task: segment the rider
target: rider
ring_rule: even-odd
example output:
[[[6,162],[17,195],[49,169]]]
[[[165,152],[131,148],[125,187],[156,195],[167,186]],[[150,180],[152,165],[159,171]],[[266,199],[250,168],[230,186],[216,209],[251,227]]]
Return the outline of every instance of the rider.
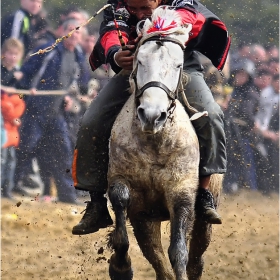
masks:
[[[192,122],[198,136],[200,147],[199,186],[196,201],[196,213],[208,223],[221,224],[221,216],[216,212],[212,194],[208,189],[211,175],[217,173],[226,173],[226,158],[224,125],[222,111],[215,101],[210,90],[204,80],[202,72],[203,68],[200,61],[201,53],[207,56],[216,68],[221,70],[225,62],[230,44],[230,39],[225,25],[211,12],[196,0],[165,0],[119,0],[109,0],[108,4],[113,4],[116,10],[116,18],[122,35],[127,46],[127,50],[122,50],[114,22],[113,13],[108,10],[104,12],[104,19],[100,28],[100,37],[94,48],[89,60],[93,71],[104,63],[110,63],[113,70],[117,73],[101,91],[84,115],[78,134],[74,156],[72,173],[76,189],[89,191],[91,200],[87,205],[84,215],[79,223],[73,227],[72,233],[78,235],[92,233],[113,224],[107,208],[107,201],[104,195],[107,189],[107,176],[109,156],[109,138],[114,121],[130,95],[128,78],[132,68],[134,46],[137,39],[135,28],[137,22],[150,17],[154,9],[163,4],[173,6],[180,14],[184,23],[191,23],[193,27],[185,51],[184,71],[188,73],[190,79],[185,89],[190,105],[200,111],[208,110],[208,115]]]

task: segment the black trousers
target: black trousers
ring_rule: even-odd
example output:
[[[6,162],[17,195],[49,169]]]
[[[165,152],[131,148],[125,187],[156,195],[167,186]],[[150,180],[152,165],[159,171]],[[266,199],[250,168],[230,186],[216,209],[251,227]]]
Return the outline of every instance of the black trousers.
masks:
[[[125,71],[121,71],[119,74],[115,75],[101,91],[96,98],[91,104],[83,116],[77,139],[73,164],[73,176],[76,188],[81,190],[94,191],[105,193],[107,189],[107,176],[109,157],[109,140],[112,127],[117,116],[130,96],[128,79],[130,75]],[[190,104],[199,111],[208,111],[208,116],[202,117],[192,122],[198,136],[201,155],[199,171],[201,176],[210,175],[216,173],[226,173],[226,143],[224,129],[223,113],[219,106],[215,101],[210,90],[204,80],[202,73],[194,69],[189,68],[184,70],[189,74],[190,80],[185,88],[185,92]]]

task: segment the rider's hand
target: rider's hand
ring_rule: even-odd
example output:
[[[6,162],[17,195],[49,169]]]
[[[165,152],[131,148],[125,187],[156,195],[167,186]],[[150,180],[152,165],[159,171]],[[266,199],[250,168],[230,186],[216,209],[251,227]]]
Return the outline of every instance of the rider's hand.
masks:
[[[141,34],[139,34],[137,38],[133,41],[133,45],[137,45],[142,38],[144,36]]]
[[[120,68],[127,70],[132,70],[133,68],[133,61],[134,57],[133,52],[135,50],[135,46],[131,45],[126,45],[127,49],[128,50],[124,50],[120,49],[114,56],[115,61]]]
[[[138,37],[130,41],[129,40],[127,44],[129,45],[133,45],[137,46],[137,45],[142,38],[144,36],[141,34],[139,34]]]

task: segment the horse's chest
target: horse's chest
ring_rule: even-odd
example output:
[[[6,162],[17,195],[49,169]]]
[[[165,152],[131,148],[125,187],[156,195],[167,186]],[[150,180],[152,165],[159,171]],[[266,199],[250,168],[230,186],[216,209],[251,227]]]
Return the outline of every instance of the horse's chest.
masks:
[[[144,151],[139,147],[132,145],[130,147],[126,146],[118,145],[112,147],[112,156],[110,166],[110,174],[118,174],[125,178],[130,182],[132,187],[137,188],[144,188],[149,189],[152,187],[156,189],[161,189],[163,185],[165,185],[178,179],[174,171],[175,170],[179,171],[180,167],[178,162],[178,157],[172,155],[167,152],[160,154],[157,152],[151,150],[148,154],[146,148]],[[114,157],[118,161],[114,161]]]

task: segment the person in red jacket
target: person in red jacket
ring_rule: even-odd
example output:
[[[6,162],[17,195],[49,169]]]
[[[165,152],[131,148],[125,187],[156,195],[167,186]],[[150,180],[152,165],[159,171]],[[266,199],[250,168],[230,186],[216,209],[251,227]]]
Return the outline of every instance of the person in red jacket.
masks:
[[[128,50],[122,50],[111,12],[107,9],[104,13],[104,19],[100,28],[100,37],[94,48],[89,60],[93,71],[105,63],[110,63],[113,70],[117,73],[101,91],[84,115],[78,134],[73,163],[72,173],[76,189],[89,191],[91,200],[88,204],[84,215],[80,222],[72,228],[72,234],[82,235],[95,232],[111,224],[112,220],[109,214],[104,196],[107,189],[107,177],[109,154],[108,144],[112,126],[117,116],[130,95],[128,91],[129,85],[128,79],[129,75],[124,70],[132,70],[133,54],[137,40],[135,26],[139,21],[150,17],[154,9],[161,5],[169,5],[178,11],[184,23],[190,23],[193,27],[188,41],[186,45],[183,69],[190,77],[190,81],[184,88],[190,104],[199,111],[208,111],[209,115],[198,119],[192,122],[198,136],[200,147],[199,186],[196,201],[196,215],[210,224],[218,224],[222,223],[220,215],[216,211],[212,195],[208,189],[211,175],[217,173],[226,173],[226,155],[223,113],[205,82],[202,74],[203,68],[201,61],[201,53],[209,58],[218,70],[222,70],[226,60],[230,44],[230,38],[224,23],[197,0],[119,0],[109,0],[109,4],[114,5],[116,12],[116,18]]]
[[[20,118],[24,112],[25,108],[25,103],[17,94],[11,95],[1,91],[1,111],[3,116],[4,122],[4,127],[6,131],[7,135],[7,139],[1,150],[1,181],[2,197],[12,198],[11,192],[13,189],[15,184],[14,179],[15,170],[16,162],[16,148],[19,144],[19,134]]]
[[[5,92],[4,88],[14,91],[17,84],[22,76],[22,72],[19,71],[17,66],[24,54],[24,46],[18,39],[12,38],[8,38],[3,44],[1,52],[1,113],[3,117],[6,134],[6,140],[4,144],[1,148],[1,181],[2,197],[12,198],[11,193],[15,184],[14,180],[16,161],[16,148],[19,144],[19,134],[20,118],[24,112],[25,108],[25,103],[17,94],[11,95]]]

